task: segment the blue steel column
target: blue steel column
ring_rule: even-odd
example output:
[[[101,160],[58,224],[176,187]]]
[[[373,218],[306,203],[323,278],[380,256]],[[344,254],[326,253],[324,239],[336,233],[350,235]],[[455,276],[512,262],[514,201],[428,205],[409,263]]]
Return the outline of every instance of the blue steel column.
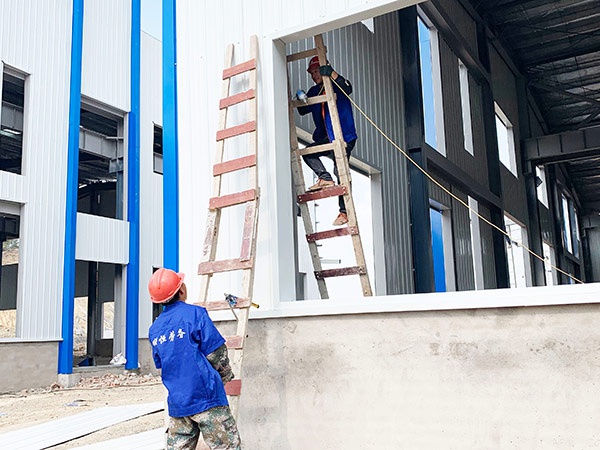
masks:
[[[163,63],[163,195],[163,263],[165,267],[178,271],[179,265],[179,232],[178,145],[177,79],[176,28],[176,0],[163,0],[163,45],[162,49]]]
[[[68,144],[67,169],[64,259],[61,334],[62,338],[58,350],[58,374],[71,374],[73,367],[73,332],[74,310],[75,280],[75,261],[76,229],[78,186],[79,140],[82,58],[84,0],[73,0],[70,84]]]
[[[128,165],[127,208],[127,219],[129,223],[129,262],[127,268],[126,308],[125,355],[126,359],[125,370],[138,369],[139,314],[140,228],[139,220],[140,216],[140,184],[139,180],[140,170],[140,58],[141,17],[140,0],[132,0],[131,7],[131,54],[130,75],[131,79],[130,106],[128,125],[128,140],[127,161]]]

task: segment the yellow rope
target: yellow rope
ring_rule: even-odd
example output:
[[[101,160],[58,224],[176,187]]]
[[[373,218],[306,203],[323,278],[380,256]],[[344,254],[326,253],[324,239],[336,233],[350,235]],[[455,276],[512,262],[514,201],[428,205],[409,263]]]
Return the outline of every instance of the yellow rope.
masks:
[[[349,99],[352,104],[366,119],[382,136],[398,150],[416,167],[428,178],[435,184],[486,223],[504,235],[509,238],[510,242],[520,246],[532,255],[541,261],[549,264],[552,268],[579,283],[584,284],[583,281],[564,271],[558,267],[553,265],[549,260],[537,254],[525,245],[514,241],[508,233],[481,215],[464,201],[450,191],[435,179],[416,162],[398,145],[384,132],[379,127],[353,100],[339,85],[333,78],[330,78],[338,87],[343,94]]]

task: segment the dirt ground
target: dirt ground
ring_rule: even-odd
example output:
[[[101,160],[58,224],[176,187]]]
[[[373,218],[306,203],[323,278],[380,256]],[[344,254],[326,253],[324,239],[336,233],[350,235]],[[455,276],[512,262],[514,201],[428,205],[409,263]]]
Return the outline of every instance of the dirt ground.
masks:
[[[28,390],[13,394],[0,394],[0,433],[17,430],[52,420],[74,415],[86,411],[103,407],[158,402],[164,401],[166,397],[165,390],[159,378],[151,375],[137,375],[133,374],[121,375],[106,374],[102,376],[84,379],[74,388],[64,389],[54,385],[44,389]],[[140,417],[96,432],[51,448],[56,450],[69,449],[154,429],[165,426],[165,416],[164,410],[156,413]]]

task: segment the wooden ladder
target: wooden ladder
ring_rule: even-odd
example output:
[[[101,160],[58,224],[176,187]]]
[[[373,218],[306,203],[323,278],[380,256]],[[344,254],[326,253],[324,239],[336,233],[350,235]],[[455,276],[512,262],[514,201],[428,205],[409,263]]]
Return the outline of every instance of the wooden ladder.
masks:
[[[237,330],[235,336],[226,336],[226,342],[235,379],[225,385],[232,413],[236,418],[241,390],[241,373],[244,347],[250,306],[257,306],[252,301],[254,277],[255,255],[259,202],[259,191],[257,177],[257,128],[256,124],[257,106],[256,101],[257,59],[258,45],[256,36],[252,36],[250,44],[250,59],[233,66],[234,44],[227,45],[223,76],[222,93],[219,105],[219,122],[216,137],[217,143],[213,169],[213,195],[210,199],[203,253],[198,272],[201,277],[201,290],[198,304],[210,311],[231,309],[237,320]],[[221,212],[225,207],[246,204],[241,249],[239,258],[215,260],[221,222]],[[238,271],[241,275],[241,292],[234,293],[221,300],[208,300],[210,281],[215,273]],[[230,194],[222,195],[222,176],[243,170],[248,172],[248,189]],[[224,161],[225,145],[226,140],[243,135],[248,135],[248,150],[245,156]],[[228,110],[232,107],[247,101],[248,121],[234,126],[227,127]],[[235,77],[247,77],[248,90],[230,96],[231,79]],[[245,174],[239,172],[239,180]]]
[[[325,65],[327,60],[325,47],[323,41],[322,35],[314,35],[315,48],[287,56],[288,70],[289,110],[289,121],[292,169],[296,198],[299,205],[304,225],[312,262],[321,298],[329,298],[325,278],[352,275],[359,275],[363,295],[368,297],[372,295],[364,254],[351,191],[351,183],[348,163],[345,153],[346,145],[344,141],[331,79],[326,76],[322,76],[325,94],[309,98],[306,103],[300,100],[293,100],[289,74],[289,63],[317,55],[321,65]],[[295,124],[294,109],[299,107],[327,102],[335,137],[334,141],[328,144],[299,149],[298,138]],[[313,192],[306,192],[302,167],[302,155],[333,150],[341,184]],[[346,207],[348,219],[347,227],[318,232],[314,231],[308,203],[316,200],[343,195]],[[357,266],[323,270],[317,242],[321,240],[333,238],[343,236],[351,236]]]

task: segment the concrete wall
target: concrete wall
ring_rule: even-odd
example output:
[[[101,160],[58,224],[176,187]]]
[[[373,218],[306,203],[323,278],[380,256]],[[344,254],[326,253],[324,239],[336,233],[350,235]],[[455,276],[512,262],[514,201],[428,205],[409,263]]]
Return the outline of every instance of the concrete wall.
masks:
[[[57,342],[4,342],[0,347],[0,361],[2,361],[2,375],[0,383],[0,393],[13,392],[25,389],[45,387],[49,386],[57,381],[57,361],[58,347]]]
[[[600,347],[600,304],[584,305],[347,315],[251,320],[246,345],[239,427],[246,448],[287,450],[298,449],[451,449],[596,448],[600,443],[600,405],[597,401],[600,361],[596,349]],[[225,334],[231,324],[219,324]]]

